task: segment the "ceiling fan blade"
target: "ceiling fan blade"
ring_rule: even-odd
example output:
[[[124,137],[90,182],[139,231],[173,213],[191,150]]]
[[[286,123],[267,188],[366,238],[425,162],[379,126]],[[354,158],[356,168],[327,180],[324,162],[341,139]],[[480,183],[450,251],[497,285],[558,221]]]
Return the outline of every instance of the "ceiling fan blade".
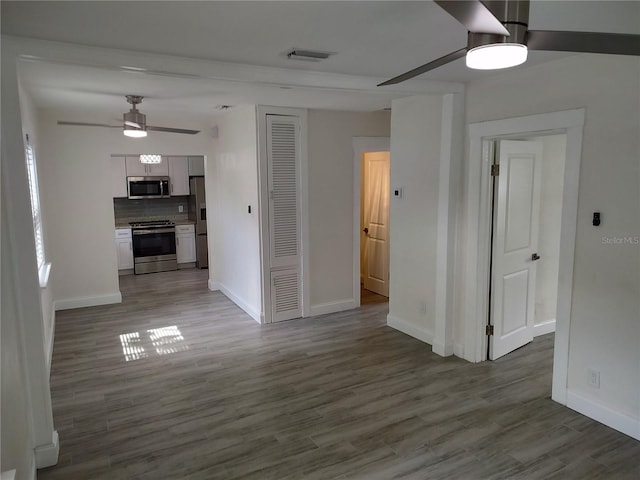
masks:
[[[384,82],[376,86],[383,86],[397,84],[405,81],[446,64],[465,56],[467,51],[466,47],[448,54],[435,60],[409,71]]]
[[[608,33],[586,32],[556,31],[529,30],[527,34],[527,45],[529,49],[534,50],[561,51],[572,52],[595,53],[640,56],[640,35]]]
[[[433,0],[437,4],[464,26],[469,31],[475,33],[488,33],[509,36],[509,32],[487,7],[478,0]]]
[[[108,128],[122,128],[122,125],[114,125],[95,123],[76,122],[62,121],[58,121],[57,124],[60,125],[81,126],[103,127]]]
[[[132,127],[138,129],[142,129],[142,127],[140,124],[130,121],[124,121],[124,124]]]
[[[182,129],[165,127],[155,126],[151,126],[147,125],[146,129],[150,131],[156,131],[173,133],[190,134],[192,135],[201,132],[197,130]]]

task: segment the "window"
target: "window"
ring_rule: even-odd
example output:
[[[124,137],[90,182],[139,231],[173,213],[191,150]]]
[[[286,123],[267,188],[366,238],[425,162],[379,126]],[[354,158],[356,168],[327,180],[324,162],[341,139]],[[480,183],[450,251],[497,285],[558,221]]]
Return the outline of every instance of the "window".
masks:
[[[25,153],[31,204],[34,232],[36,252],[37,263],[41,287],[46,285],[50,266],[45,263],[45,258],[42,223],[38,184],[36,163],[34,151],[29,142],[29,138],[27,134],[26,139],[26,151]]]

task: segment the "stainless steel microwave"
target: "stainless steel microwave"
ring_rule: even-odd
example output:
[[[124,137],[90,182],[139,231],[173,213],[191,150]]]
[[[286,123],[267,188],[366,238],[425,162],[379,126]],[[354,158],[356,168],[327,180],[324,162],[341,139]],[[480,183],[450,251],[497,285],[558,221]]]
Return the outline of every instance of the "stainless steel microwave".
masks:
[[[170,194],[169,177],[127,177],[128,199],[169,198]]]

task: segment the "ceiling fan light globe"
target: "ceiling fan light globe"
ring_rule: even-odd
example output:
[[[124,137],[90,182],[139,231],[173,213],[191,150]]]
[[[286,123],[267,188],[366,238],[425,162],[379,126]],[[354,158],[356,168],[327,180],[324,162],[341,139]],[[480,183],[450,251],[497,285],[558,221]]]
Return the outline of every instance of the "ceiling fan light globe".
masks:
[[[145,130],[135,129],[124,129],[124,135],[128,137],[135,138],[142,138],[147,136],[147,132]]]
[[[482,70],[493,70],[513,67],[522,64],[527,60],[528,50],[526,45],[517,43],[496,43],[475,47],[469,50],[466,55],[466,64],[468,68]]]

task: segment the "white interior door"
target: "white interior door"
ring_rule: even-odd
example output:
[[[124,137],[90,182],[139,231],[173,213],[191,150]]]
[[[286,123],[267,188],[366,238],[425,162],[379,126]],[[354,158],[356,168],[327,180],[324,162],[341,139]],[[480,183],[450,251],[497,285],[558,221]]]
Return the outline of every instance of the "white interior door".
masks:
[[[491,298],[491,309],[490,322],[494,329],[493,334],[490,338],[490,358],[494,360],[520,347],[533,340],[535,303],[536,265],[540,200],[540,190],[542,147],[541,142],[519,141],[498,141],[496,158],[499,162],[499,172],[494,192],[494,205]]]
[[[363,241],[364,245],[363,266],[363,278],[364,288],[371,291],[387,297],[389,293],[389,232],[390,156],[389,152],[369,152],[364,154],[363,171],[363,186],[364,216]]]
[[[299,134],[300,130],[298,117],[290,116],[267,115],[267,149],[269,200],[269,232],[271,291],[271,321],[281,321],[301,317],[302,313],[300,264],[301,260],[300,211],[300,196],[299,177],[300,161]]]

